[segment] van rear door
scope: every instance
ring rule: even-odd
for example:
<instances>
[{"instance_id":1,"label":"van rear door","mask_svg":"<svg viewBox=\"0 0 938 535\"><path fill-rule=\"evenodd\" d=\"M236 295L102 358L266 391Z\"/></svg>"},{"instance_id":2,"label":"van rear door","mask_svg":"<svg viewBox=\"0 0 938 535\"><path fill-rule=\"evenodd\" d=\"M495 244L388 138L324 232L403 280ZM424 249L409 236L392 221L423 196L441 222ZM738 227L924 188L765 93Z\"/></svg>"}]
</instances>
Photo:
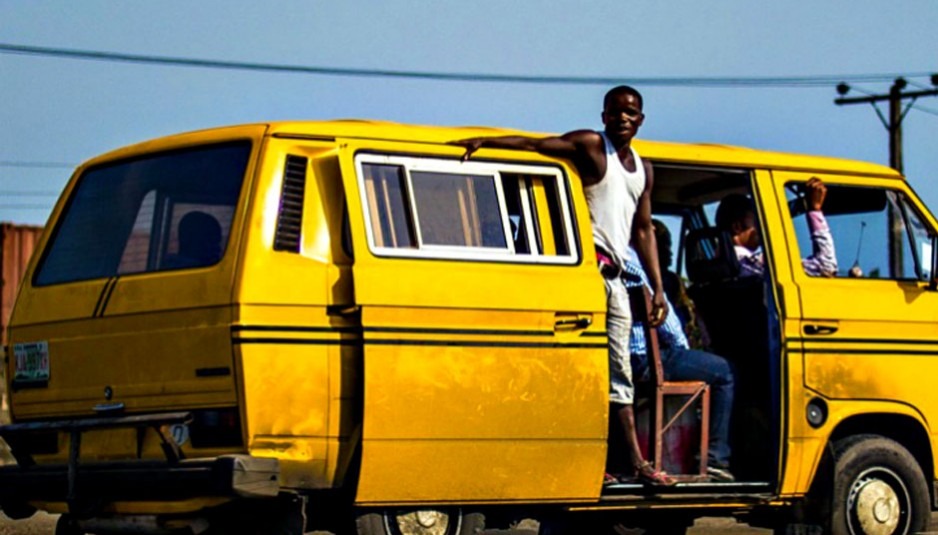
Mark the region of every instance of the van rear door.
<instances>
[{"instance_id":1,"label":"van rear door","mask_svg":"<svg viewBox=\"0 0 938 535\"><path fill-rule=\"evenodd\" d=\"M230 335L232 283L240 234L239 205L263 126L184 136L123 151L115 157L94 161L79 171L56 210L54 225L38 261L34 260L11 322L12 412L16 419L63 417L122 411L137 412L237 405Z\"/></svg>"},{"instance_id":2,"label":"van rear door","mask_svg":"<svg viewBox=\"0 0 938 535\"><path fill-rule=\"evenodd\" d=\"M576 222L587 229L588 213L581 193L566 168L528 154L529 161L459 162L451 146L337 139L349 210L356 305L360 306L364 357L364 414L362 463L357 496L358 503L427 502L505 499L572 499L598 496L605 455L608 406L607 360L604 333L605 295L593 261L591 242L582 243Z\"/></svg>"}]
</instances>

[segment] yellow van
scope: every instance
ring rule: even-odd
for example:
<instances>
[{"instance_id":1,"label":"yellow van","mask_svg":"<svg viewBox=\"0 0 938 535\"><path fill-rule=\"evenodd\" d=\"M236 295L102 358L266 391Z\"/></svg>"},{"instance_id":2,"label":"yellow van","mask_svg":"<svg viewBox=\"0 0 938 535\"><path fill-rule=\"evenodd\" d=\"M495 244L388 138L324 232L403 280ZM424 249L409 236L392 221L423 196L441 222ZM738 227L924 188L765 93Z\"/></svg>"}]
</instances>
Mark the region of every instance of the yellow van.
<instances>
[{"instance_id":1,"label":"yellow van","mask_svg":"<svg viewBox=\"0 0 938 535\"><path fill-rule=\"evenodd\" d=\"M56 533L300 533L317 529L373 535L465 535L487 529L528 529L539 520L541 533L586 533L621 524L682 533L696 516L733 515L759 527L813 526L835 533L911 533L924 528L935 501L934 424L938 409L929 378L938 372L938 293L933 285L936 221L898 174L880 165L718 146L636 142L639 152L655 166L654 211L679 234L676 266L709 330L712 348L735 363L737 391L733 428L733 483L701 478L693 461L707 404L695 401L689 417L671 418L669 437L645 431L658 466L686 475L674 488L654 488L628 482L604 486L609 418L604 290L596 265L587 209L579 179L570 164L529 153L483 149L468 163L448 140L516 132L477 128L437 128L362 121L262 123L188 133L130 146L90 160L78 168L58 203L23 282L10 323L6 364L13 424L0 428L19 464L0 468L0 505L8 516L22 518L39 509L62 514ZM719 252L724 243L710 228L715 204L731 192L753 195L764 242L767 277L742 280ZM810 243L803 220L803 184L816 175L828 185L827 213L842 267L835 277L811 278L800 265ZM647 425L670 408L652 402Z\"/></svg>"}]
</instances>

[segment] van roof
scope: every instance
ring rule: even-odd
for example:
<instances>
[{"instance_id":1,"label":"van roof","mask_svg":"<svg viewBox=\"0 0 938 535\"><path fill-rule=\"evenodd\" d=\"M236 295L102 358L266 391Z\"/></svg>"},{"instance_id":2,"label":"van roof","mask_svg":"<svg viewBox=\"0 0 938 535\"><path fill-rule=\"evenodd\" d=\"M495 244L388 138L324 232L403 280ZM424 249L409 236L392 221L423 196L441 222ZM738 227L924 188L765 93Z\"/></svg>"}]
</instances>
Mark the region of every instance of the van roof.
<instances>
[{"instance_id":1,"label":"van roof","mask_svg":"<svg viewBox=\"0 0 938 535\"><path fill-rule=\"evenodd\" d=\"M715 165L719 166L765 168L855 174L893 178L901 178L898 172L884 165L847 159L759 150L743 147L705 143L687 143L665 142L636 139L635 146L642 156L660 162ZM268 135L285 137L336 138L349 138L430 143L436 144L469 137L484 136L517 135L548 136L554 134L483 126L429 126L360 119L340 119L325 121L285 121L238 126L266 126ZM214 132L228 127L218 127L159 139L171 144L174 137L187 136L190 142L194 134ZM100 159L108 159L113 156L125 156L143 146L134 145L101 156ZM147 148L152 150L153 142L146 142Z\"/></svg>"}]
</instances>

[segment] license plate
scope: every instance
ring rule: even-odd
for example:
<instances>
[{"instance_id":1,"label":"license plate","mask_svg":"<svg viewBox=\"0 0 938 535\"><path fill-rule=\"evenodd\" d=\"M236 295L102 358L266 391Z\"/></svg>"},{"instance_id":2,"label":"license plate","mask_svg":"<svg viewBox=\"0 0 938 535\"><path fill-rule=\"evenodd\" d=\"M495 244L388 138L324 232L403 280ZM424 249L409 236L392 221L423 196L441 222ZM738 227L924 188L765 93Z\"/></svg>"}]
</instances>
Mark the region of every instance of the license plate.
<instances>
[{"instance_id":1,"label":"license plate","mask_svg":"<svg viewBox=\"0 0 938 535\"><path fill-rule=\"evenodd\" d=\"M44 341L26 343L14 344L14 350L15 368L13 381L17 383L37 383L48 382L50 375L50 368L48 342Z\"/></svg>"}]
</instances>

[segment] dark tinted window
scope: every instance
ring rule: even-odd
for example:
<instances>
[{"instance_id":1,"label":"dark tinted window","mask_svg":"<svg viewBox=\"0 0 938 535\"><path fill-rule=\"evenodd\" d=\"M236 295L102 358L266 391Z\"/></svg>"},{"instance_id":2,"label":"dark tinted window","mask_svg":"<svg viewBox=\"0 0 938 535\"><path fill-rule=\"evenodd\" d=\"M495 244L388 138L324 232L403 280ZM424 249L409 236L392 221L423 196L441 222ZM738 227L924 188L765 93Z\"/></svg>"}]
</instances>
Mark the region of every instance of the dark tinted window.
<instances>
[{"instance_id":1,"label":"dark tinted window","mask_svg":"<svg viewBox=\"0 0 938 535\"><path fill-rule=\"evenodd\" d=\"M250 142L240 142L159 154L89 169L79 180L36 275L35 285L43 285L110 277L116 275L198 267L217 263L224 254L235 208L240 192L250 152Z\"/></svg>"}]
</instances>

